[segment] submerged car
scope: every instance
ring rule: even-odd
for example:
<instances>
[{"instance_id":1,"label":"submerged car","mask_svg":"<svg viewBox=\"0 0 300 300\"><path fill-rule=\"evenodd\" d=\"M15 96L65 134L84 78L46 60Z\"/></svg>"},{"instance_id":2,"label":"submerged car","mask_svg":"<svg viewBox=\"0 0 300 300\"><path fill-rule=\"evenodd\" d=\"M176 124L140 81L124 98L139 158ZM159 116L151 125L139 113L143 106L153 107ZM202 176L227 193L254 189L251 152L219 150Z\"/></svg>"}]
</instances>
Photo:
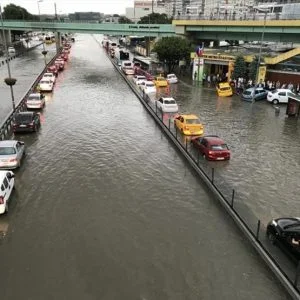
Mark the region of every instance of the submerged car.
<instances>
[{"instance_id":1,"label":"submerged car","mask_svg":"<svg viewBox=\"0 0 300 300\"><path fill-rule=\"evenodd\" d=\"M40 122L40 116L38 113L34 112L20 112L15 115L12 127L14 133L23 132L36 132L39 128L41 123Z\"/></svg>"},{"instance_id":2,"label":"submerged car","mask_svg":"<svg viewBox=\"0 0 300 300\"><path fill-rule=\"evenodd\" d=\"M254 101L265 100L267 97L268 91L262 88L247 88L242 94L241 99L247 101L252 102L254 99Z\"/></svg>"},{"instance_id":3,"label":"submerged car","mask_svg":"<svg viewBox=\"0 0 300 300\"><path fill-rule=\"evenodd\" d=\"M156 104L159 110L160 109L162 112L167 113L173 113L178 112L178 106L174 98L170 97L161 97L160 99L156 101Z\"/></svg>"},{"instance_id":4,"label":"submerged car","mask_svg":"<svg viewBox=\"0 0 300 300\"><path fill-rule=\"evenodd\" d=\"M15 140L3 140L5 141L0 141L0 168L3 169L14 169L20 167L21 163L21 161L25 153L25 146L24 142L19 141Z\"/></svg>"},{"instance_id":5,"label":"submerged car","mask_svg":"<svg viewBox=\"0 0 300 300\"><path fill-rule=\"evenodd\" d=\"M56 77L53 73L49 72L47 72L43 74L43 76L42 80L44 79L48 80L47 79L54 83L55 83Z\"/></svg>"},{"instance_id":6,"label":"submerged car","mask_svg":"<svg viewBox=\"0 0 300 300\"><path fill-rule=\"evenodd\" d=\"M178 79L176 75L174 74L168 74L167 76L167 80L169 84L173 84L178 83Z\"/></svg>"},{"instance_id":7,"label":"submerged car","mask_svg":"<svg viewBox=\"0 0 300 300\"><path fill-rule=\"evenodd\" d=\"M41 93L31 93L26 100L26 105L27 109L40 109L45 107L45 95L44 95Z\"/></svg>"},{"instance_id":8,"label":"submerged car","mask_svg":"<svg viewBox=\"0 0 300 300\"><path fill-rule=\"evenodd\" d=\"M155 76L153 80L154 83L156 87L166 87L168 86L168 82L164 77L160 76Z\"/></svg>"},{"instance_id":9,"label":"submerged car","mask_svg":"<svg viewBox=\"0 0 300 300\"><path fill-rule=\"evenodd\" d=\"M155 86L153 82L151 81L142 81L140 85L139 86L141 90L144 94L149 94L156 93L156 91L157 91Z\"/></svg>"},{"instance_id":10,"label":"submerged car","mask_svg":"<svg viewBox=\"0 0 300 300\"><path fill-rule=\"evenodd\" d=\"M266 233L269 240L274 244L276 244L282 248L288 254L294 258L298 261L300 258L300 218L296 217L286 217L284 218L280 218L274 219L268 223Z\"/></svg>"},{"instance_id":11,"label":"submerged car","mask_svg":"<svg viewBox=\"0 0 300 300\"><path fill-rule=\"evenodd\" d=\"M175 128L177 128L185 135L202 135L204 132L204 127L197 116L193 114L190 114L186 115L178 115L174 120L174 124Z\"/></svg>"},{"instance_id":12,"label":"submerged car","mask_svg":"<svg viewBox=\"0 0 300 300\"><path fill-rule=\"evenodd\" d=\"M227 145L220 137L216 136L206 136L202 137L192 138L191 142L199 151L202 155L202 156L208 160L217 160L215 161L224 160L229 160L230 158L230 151Z\"/></svg>"},{"instance_id":13,"label":"submerged car","mask_svg":"<svg viewBox=\"0 0 300 300\"><path fill-rule=\"evenodd\" d=\"M228 82L221 82L217 84L216 87L217 92L218 96L223 97L229 97L233 95L233 93L232 88Z\"/></svg>"},{"instance_id":14,"label":"submerged car","mask_svg":"<svg viewBox=\"0 0 300 300\"><path fill-rule=\"evenodd\" d=\"M134 75L133 80L133 81L136 85L140 85L142 83L140 82L147 81L146 77L142 75Z\"/></svg>"},{"instance_id":15,"label":"submerged car","mask_svg":"<svg viewBox=\"0 0 300 300\"><path fill-rule=\"evenodd\" d=\"M52 65L48 67L47 70L48 73L53 73L56 77L58 74L58 67L57 69L56 65Z\"/></svg>"},{"instance_id":16,"label":"submerged car","mask_svg":"<svg viewBox=\"0 0 300 300\"><path fill-rule=\"evenodd\" d=\"M0 214L3 214L8 212L8 205L10 198L11 195L14 188L14 174L12 171L2 170L0 172Z\"/></svg>"},{"instance_id":17,"label":"submerged car","mask_svg":"<svg viewBox=\"0 0 300 300\"><path fill-rule=\"evenodd\" d=\"M53 88L53 83L50 79L42 78L39 83L38 86L38 90L41 91L48 92L52 92Z\"/></svg>"}]
</instances>

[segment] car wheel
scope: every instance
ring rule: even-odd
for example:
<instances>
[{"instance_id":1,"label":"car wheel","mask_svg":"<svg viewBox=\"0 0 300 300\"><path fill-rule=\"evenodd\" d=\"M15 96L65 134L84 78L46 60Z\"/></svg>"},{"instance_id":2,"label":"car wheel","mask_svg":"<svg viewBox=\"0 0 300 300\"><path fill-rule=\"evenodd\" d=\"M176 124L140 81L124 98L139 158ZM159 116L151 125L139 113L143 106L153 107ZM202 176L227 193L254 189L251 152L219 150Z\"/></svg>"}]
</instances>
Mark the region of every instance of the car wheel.
<instances>
[{"instance_id":1,"label":"car wheel","mask_svg":"<svg viewBox=\"0 0 300 300\"><path fill-rule=\"evenodd\" d=\"M34 128L34 132L37 132L37 125L35 125Z\"/></svg>"},{"instance_id":2,"label":"car wheel","mask_svg":"<svg viewBox=\"0 0 300 300\"><path fill-rule=\"evenodd\" d=\"M271 102L276 105L277 104L280 102L276 99L275 99Z\"/></svg>"},{"instance_id":3,"label":"car wheel","mask_svg":"<svg viewBox=\"0 0 300 300\"><path fill-rule=\"evenodd\" d=\"M202 158L206 160L206 155L204 153L202 157L204 157Z\"/></svg>"},{"instance_id":4,"label":"car wheel","mask_svg":"<svg viewBox=\"0 0 300 300\"><path fill-rule=\"evenodd\" d=\"M274 233L270 231L267 231L267 237L269 241L273 244L275 243L276 239L276 237Z\"/></svg>"}]
</instances>

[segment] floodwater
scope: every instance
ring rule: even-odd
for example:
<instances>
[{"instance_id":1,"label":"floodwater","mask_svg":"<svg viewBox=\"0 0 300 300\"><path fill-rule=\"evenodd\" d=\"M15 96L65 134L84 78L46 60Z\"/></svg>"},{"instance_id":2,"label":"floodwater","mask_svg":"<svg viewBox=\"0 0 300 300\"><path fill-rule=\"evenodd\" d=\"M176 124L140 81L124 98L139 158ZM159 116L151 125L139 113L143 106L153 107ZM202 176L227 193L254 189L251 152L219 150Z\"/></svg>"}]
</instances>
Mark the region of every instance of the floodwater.
<instances>
[{"instance_id":1,"label":"floodwater","mask_svg":"<svg viewBox=\"0 0 300 300\"><path fill-rule=\"evenodd\" d=\"M48 94L46 107L42 113L42 129L36 134L27 134L14 137L26 142L27 155L21 167L16 173L16 190L13 195L8 215L0 217L2 236L0 243L1 266L0 270L1 296L4 300L25 299L37 300L44 299L138 299L142 300L223 299L289 299L278 282L195 174L161 131L114 68L92 36L79 35L71 51L70 60L65 71L60 74L52 96ZM187 97L181 101L192 111L193 107ZM196 104L200 92L196 90L193 100ZM233 165L237 155L233 152Z\"/></svg>"}]
</instances>

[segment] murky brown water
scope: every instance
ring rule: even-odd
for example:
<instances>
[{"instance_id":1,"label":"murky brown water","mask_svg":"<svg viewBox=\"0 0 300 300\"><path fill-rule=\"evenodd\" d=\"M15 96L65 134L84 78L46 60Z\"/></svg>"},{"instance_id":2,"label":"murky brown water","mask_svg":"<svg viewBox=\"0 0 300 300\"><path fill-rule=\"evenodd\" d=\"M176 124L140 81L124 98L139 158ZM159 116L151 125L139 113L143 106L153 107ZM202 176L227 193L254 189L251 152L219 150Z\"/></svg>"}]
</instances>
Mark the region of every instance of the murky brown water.
<instances>
[{"instance_id":1,"label":"murky brown water","mask_svg":"<svg viewBox=\"0 0 300 300\"><path fill-rule=\"evenodd\" d=\"M0 271L1 293L3 299L141 299L145 300L220 299L288 299L278 282L237 230L235 226L154 122L113 67L92 36L77 36L67 69L60 75L52 97L48 95L46 108L42 114L43 125L39 133L17 136L27 144L27 156L16 176L17 187L7 216L0 216L0 227L6 236L1 239L0 249L1 265ZM188 110L205 105L188 105L188 93L182 101ZM197 103L198 91L191 97ZM211 100L207 95L207 111ZM234 119L228 111L228 119Z\"/></svg>"}]
</instances>

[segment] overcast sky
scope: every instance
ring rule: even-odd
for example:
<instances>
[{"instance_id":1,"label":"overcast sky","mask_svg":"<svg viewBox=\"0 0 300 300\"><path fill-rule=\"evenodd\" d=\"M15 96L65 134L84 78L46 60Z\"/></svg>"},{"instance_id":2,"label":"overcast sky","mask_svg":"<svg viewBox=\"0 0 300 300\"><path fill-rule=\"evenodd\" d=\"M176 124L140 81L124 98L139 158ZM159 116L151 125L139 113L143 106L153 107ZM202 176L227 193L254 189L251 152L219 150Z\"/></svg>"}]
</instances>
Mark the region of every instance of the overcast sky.
<instances>
[{"instance_id":1,"label":"overcast sky","mask_svg":"<svg viewBox=\"0 0 300 300\"><path fill-rule=\"evenodd\" d=\"M54 14L54 3L56 3L58 13L68 13L88 11L99 12L107 14L125 14L125 7L133 7L134 0L55 0L57 1L49 0L40 0L40 8L41 14ZM28 10L32 14L38 14L38 9L37 0L1 0L1 6L3 7L11 3L23 7Z\"/></svg>"}]
</instances>

